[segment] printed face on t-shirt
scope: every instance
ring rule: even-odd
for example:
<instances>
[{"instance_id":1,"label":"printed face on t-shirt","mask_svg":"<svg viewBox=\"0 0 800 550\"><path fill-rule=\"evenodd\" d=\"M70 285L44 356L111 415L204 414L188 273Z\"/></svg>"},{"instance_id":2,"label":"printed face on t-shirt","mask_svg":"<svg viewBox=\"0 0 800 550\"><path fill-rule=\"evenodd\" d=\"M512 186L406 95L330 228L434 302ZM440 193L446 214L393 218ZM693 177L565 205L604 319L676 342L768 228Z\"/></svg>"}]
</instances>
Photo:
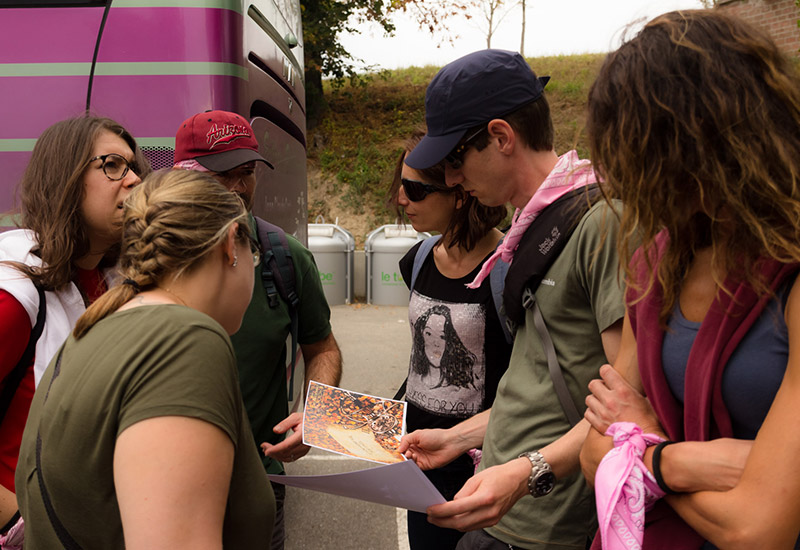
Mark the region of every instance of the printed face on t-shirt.
<instances>
[{"instance_id":1,"label":"printed face on t-shirt","mask_svg":"<svg viewBox=\"0 0 800 550\"><path fill-rule=\"evenodd\" d=\"M445 317L441 315L431 315L426 324L423 333L425 352L428 361L434 366L439 367L445 347Z\"/></svg>"}]
</instances>

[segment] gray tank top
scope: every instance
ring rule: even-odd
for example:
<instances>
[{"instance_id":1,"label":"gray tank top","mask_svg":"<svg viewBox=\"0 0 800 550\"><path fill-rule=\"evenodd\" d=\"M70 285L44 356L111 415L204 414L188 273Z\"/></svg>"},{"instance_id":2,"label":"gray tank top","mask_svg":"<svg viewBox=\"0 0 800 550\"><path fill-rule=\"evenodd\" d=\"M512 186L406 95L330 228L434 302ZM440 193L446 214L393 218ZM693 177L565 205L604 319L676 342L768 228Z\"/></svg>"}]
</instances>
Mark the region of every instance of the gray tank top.
<instances>
[{"instance_id":1,"label":"gray tank top","mask_svg":"<svg viewBox=\"0 0 800 550\"><path fill-rule=\"evenodd\" d=\"M722 396L731 417L735 437L741 439L754 439L763 422L782 381L788 361L788 333L784 317L785 305L792 282L780 289L733 353L723 373L722 384ZM693 344L701 323L685 320L677 303L667 324L669 329L665 334L662 347L662 364L668 384L674 396L683 404L686 364Z\"/></svg>"}]
</instances>

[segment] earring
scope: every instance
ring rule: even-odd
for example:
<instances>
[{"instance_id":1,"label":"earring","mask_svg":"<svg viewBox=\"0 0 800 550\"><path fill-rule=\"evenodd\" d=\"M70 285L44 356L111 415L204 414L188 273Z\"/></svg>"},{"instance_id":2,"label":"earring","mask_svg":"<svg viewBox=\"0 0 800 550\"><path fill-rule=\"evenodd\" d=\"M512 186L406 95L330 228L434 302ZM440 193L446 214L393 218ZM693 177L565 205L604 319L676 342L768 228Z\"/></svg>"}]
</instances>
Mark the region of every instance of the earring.
<instances>
[{"instance_id":1,"label":"earring","mask_svg":"<svg viewBox=\"0 0 800 550\"><path fill-rule=\"evenodd\" d=\"M233 261L232 267L237 267L238 263L238 258L236 254L234 254L234 263Z\"/></svg>"}]
</instances>

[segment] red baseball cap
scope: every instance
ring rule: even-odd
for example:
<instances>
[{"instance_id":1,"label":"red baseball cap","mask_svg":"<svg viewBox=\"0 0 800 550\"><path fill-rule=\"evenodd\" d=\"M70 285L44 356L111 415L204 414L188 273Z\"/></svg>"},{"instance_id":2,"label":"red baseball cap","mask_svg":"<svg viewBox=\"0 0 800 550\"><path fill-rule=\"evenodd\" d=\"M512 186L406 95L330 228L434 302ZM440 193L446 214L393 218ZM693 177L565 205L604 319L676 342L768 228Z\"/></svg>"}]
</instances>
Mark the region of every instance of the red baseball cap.
<instances>
[{"instance_id":1,"label":"red baseball cap","mask_svg":"<svg viewBox=\"0 0 800 550\"><path fill-rule=\"evenodd\" d=\"M184 121L177 132L174 155L174 164L188 160L194 160L204 167L215 172L225 172L248 162L259 161L274 169L273 165L266 160L258 151L258 144L251 126L240 114L225 111L211 110L193 116Z\"/></svg>"}]
</instances>

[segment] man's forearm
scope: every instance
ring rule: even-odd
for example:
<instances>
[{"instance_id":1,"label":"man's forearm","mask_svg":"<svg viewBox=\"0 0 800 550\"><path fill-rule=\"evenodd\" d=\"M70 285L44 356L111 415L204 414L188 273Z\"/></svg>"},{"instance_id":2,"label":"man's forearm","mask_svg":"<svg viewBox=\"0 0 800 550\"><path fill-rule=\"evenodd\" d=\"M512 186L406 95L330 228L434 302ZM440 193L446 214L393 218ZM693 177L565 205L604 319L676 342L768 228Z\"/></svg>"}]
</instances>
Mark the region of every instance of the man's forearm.
<instances>
[{"instance_id":1,"label":"man's forearm","mask_svg":"<svg viewBox=\"0 0 800 550\"><path fill-rule=\"evenodd\" d=\"M321 383L333 386L338 386L341 380L342 368L342 362L341 353L332 332L330 334L318 342L311 344L305 344L300 346L302 351L305 363L305 375L306 381L310 380L314 380Z\"/></svg>"},{"instance_id":2,"label":"man's forearm","mask_svg":"<svg viewBox=\"0 0 800 550\"><path fill-rule=\"evenodd\" d=\"M579 458L581 448L590 428L589 422L583 419L560 438L540 449L538 449L550 467L558 480L577 471L580 467L580 462Z\"/></svg>"},{"instance_id":3,"label":"man's forearm","mask_svg":"<svg viewBox=\"0 0 800 550\"><path fill-rule=\"evenodd\" d=\"M482 447L488 424L491 409L488 409L465 420L453 427L449 430L455 438L462 442L460 445L465 451L474 448L478 448Z\"/></svg>"}]
</instances>

